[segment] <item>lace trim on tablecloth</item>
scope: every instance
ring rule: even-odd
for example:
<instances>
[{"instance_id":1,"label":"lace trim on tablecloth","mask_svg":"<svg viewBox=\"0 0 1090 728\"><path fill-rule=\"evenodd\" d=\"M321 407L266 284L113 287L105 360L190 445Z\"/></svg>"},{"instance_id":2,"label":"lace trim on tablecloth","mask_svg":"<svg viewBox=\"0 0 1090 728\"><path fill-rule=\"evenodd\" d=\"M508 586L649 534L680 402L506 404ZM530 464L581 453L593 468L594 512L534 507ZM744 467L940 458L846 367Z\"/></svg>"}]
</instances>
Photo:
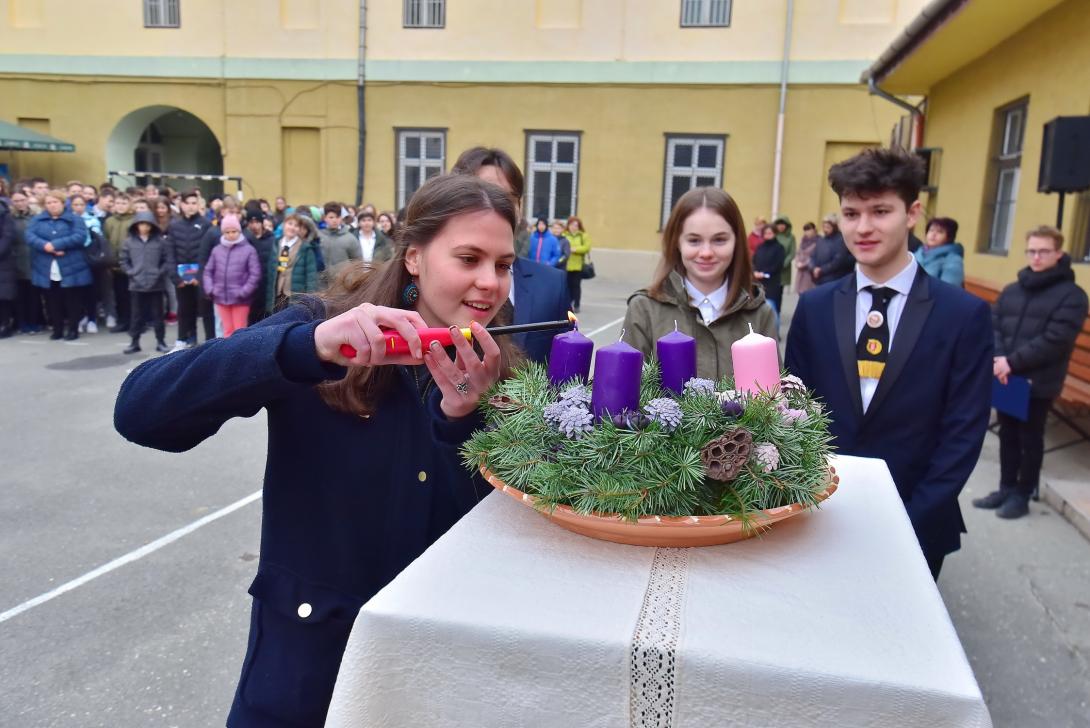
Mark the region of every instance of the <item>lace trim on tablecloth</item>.
<instances>
[{"instance_id":1,"label":"lace trim on tablecloth","mask_svg":"<svg viewBox=\"0 0 1090 728\"><path fill-rule=\"evenodd\" d=\"M653 560L648 583L634 633L630 655L630 725L634 728L669 728L674 725L675 701L676 650L679 638L688 564L688 549L657 548Z\"/></svg>"}]
</instances>

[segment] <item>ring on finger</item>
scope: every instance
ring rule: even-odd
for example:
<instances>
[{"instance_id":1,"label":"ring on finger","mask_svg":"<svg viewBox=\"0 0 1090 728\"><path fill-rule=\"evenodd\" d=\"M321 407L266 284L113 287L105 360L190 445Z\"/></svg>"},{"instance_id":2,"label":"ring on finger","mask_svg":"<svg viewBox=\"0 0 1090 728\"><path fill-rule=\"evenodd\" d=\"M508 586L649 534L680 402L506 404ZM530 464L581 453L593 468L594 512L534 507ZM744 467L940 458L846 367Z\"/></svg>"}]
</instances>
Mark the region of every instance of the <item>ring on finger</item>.
<instances>
[{"instance_id":1,"label":"ring on finger","mask_svg":"<svg viewBox=\"0 0 1090 728\"><path fill-rule=\"evenodd\" d=\"M469 378L468 374L464 374L462 381L455 384L455 387L458 392L464 396L468 396L468 392L469 386L468 387Z\"/></svg>"}]
</instances>

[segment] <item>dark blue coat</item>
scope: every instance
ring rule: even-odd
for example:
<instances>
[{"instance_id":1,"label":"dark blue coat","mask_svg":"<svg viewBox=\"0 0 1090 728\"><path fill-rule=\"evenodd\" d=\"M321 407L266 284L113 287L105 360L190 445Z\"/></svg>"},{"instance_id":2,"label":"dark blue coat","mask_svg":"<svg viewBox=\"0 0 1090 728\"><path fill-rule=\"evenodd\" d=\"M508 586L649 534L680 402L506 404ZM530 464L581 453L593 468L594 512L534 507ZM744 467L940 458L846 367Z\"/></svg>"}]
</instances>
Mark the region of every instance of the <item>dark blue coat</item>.
<instances>
[{"instance_id":1,"label":"dark blue coat","mask_svg":"<svg viewBox=\"0 0 1090 728\"><path fill-rule=\"evenodd\" d=\"M523 258L516 258L512 273L514 293L514 324L566 320L570 301L566 272ZM526 354L529 359L542 363L547 363L553 337L558 330L520 334L514 335L514 341Z\"/></svg>"},{"instance_id":2,"label":"dark blue coat","mask_svg":"<svg viewBox=\"0 0 1090 728\"><path fill-rule=\"evenodd\" d=\"M993 353L989 306L979 298L932 278L919 268L895 333L885 371L867 411L864 415L856 361L855 309L857 284L854 274L801 295L788 336L784 364L823 400L831 418L831 430L837 450L842 454L885 459L925 555L930 561L958 549L965 530L957 498L978 459L989 420Z\"/></svg>"},{"instance_id":3,"label":"dark blue coat","mask_svg":"<svg viewBox=\"0 0 1090 728\"><path fill-rule=\"evenodd\" d=\"M314 385L344 376L346 369L321 362L315 354L314 334L321 305L310 299L223 339L143 363L124 381L116 404L115 426L123 436L139 444L169 451L186 451L215 433L230 417L250 417L265 407L268 418L268 451L263 493L261 552L257 576L249 590L253 598L248 646L228 726L320 726L324 721L344 647L359 608L491 490L478 476L470 476L458 457L457 448L482 421L476 416L449 422L439 413L437 390L432 386L425 405L410 370L399 367L396 387L369 419L332 410L320 399Z\"/></svg>"},{"instance_id":4,"label":"dark blue coat","mask_svg":"<svg viewBox=\"0 0 1090 728\"><path fill-rule=\"evenodd\" d=\"M71 212L66 211L56 218L43 211L34 217L26 228L25 239L31 250L31 281L35 287L50 288L50 269L53 261L57 260L61 276L60 285L65 288L92 285L92 273L85 254L84 245L87 239L87 228L83 221ZM64 251L65 255L58 257L44 251L46 243L51 243L55 249Z\"/></svg>"}]
</instances>

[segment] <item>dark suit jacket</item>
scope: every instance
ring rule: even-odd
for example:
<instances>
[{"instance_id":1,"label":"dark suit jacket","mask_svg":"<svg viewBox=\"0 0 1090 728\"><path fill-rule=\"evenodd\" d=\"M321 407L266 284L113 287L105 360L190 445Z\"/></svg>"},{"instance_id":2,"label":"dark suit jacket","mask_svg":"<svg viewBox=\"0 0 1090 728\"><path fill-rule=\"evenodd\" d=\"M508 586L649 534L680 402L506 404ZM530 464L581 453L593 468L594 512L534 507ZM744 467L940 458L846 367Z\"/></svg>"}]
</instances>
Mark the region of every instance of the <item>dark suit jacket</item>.
<instances>
[{"instance_id":1,"label":"dark suit jacket","mask_svg":"<svg viewBox=\"0 0 1090 728\"><path fill-rule=\"evenodd\" d=\"M521 257L516 259L512 273L514 292L514 323L518 324L534 322L563 320L567 317L570 301L566 274L562 271ZM526 354L529 359L546 364L550 352L552 340L557 330L514 335L515 342Z\"/></svg>"},{"instance_id":2,"label":"dark suit jacket","mask_svg":"<svg viewBox=\"0 0 1090 728\"><path fill-rule=\"evenodd\" d=\"M887 365L868 410L864 415L857 368L855 323L856 279L854 275L809 291L801 297L788 334L785 365L824 401L830 417L834 444L840 453L885 459L926 557L932 558L958 550L964 527L957 497L977 462L989 420L993 349L988 306L984 301L927 275L921 268L916 276L893 339Z\"/></svg>"}]
</instances>

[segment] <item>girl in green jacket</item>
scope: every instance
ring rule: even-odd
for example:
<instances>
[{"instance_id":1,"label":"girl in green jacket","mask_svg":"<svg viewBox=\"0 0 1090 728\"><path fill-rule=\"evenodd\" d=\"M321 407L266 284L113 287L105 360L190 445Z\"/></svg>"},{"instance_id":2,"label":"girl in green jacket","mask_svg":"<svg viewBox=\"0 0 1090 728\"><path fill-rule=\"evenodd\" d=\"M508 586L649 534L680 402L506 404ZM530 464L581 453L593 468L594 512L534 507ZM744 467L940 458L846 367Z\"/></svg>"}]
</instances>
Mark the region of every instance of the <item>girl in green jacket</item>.
<instances>
[{"instance_id":1,"label":"girl in green jacket","mask_svg":"<svg viewBox=\"0 0 1090 728\"><path fill-rule=\"evenodd\" d=\"M590 251L592 246L590 238L583 225L581 219L575 216L570 216L567 222L567 231L563 234L570 246L570 254L568 258L566 267L569 289L572 300L572 310L576 313L580 312L582 271L584 266L584 258Z\"/></svg>"},{"instance_id":2,"label":"girl in green jacket","mask_svg":"<svg viewBox=\"0 0 1090 728\"><path fill-rule=\"evenodd\" d=\"M651 285L630 296L624 324L626 341L647 356L654 355L656 340L676 329L697 341L697 376L714 380L733 375L730 344L752 331L776 339L778 335L775 313L765 300L763 290L753 282L753 272L742 215L733 199L723 190L713 187L697 187L684 194L673 209L662 236L663 253Z\"/></svg>"}]
</instances>

